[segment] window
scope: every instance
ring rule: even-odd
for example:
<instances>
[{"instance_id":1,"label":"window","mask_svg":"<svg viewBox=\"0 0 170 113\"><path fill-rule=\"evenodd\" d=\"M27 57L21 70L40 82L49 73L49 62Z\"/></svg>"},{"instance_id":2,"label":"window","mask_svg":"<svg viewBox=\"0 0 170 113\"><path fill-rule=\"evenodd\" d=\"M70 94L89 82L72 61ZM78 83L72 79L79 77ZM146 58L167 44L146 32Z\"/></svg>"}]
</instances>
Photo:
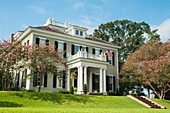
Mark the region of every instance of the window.
<instances>
[{"instance_id":1,"label":"window","mask_svg":"<svg viewBox=\"0 0 170 113\"><path fill-rule=\"evenodd\" d=\"M80 31L80 36L83 36L83 31Z\"/></svg>"},{"instance_id":2,"label":"window","mask_svg":"<svg viewBox=\"0 0 170 113\"><path fill-rule=\"evenodd\" d=\"M113 91L113 81L112 76L109 76L109 90Z\"/></svg>"},{"instance_id":3,"label":"window","mask_svg":"<svg viewBox=\"0 0 170 113\"><path fill-rule=\"evenodd\" d=\"M110 64L113 64L113 57L112 59L113 55L112 57L108 58L108 62L110 62Z\"/></svg>"},{"instance_id":4,"label":"window","mask_svg":"<svg viewBox=\"0 0 170 113\"><path fill-rule=\"evenodd\" d=\"M58 48L59 50L64 51L64 43L62 42L58 42Z\"/></svg>"},{"instance_id":5,"label":"window","mask_svg":"<svg viewBox=\"0 0 170 113\"><path fill-rule=\"evenodd\" d=\"M74 54L78 54L76 53L80 50L80 46L76 45L74 45Z\"/></svg>"},{"instance_id":6,"label":"window","mask_svg":"<svg viewBox=\"0 0 170 113\"><path fill-rule=\"evenodd\" d=\"M62 88L63 82L63 75L60 76L62 77L58 77L59 85L59 86L57 87Z\"/></svg>"},{"instance_id":7,"label":"window","mask_svg":"<svg viewBox=\"0 0 170 113\"><path fill-rule=\"evenodd\" d=\"M95 49L95 55L100 55L100 49Z\"/></svg>"},{"instance_id":8,"label":"window","mask_svg":"<svg viewBox=\"0 0 170 113\"><path fill-rule=\"evenodd\" d=\"M85 51L86 51L86 47L84 46L82 46L82 50Z\"/></svg>"},{"instance_id":9,"label":"window","mask_svg":"<svg viewBox=\"0 0 170 113\"><path fill-rule=\"evenodd\" d=\"M47 40L40 38L40 46L45 46L45 41Z\"/></svg>"},{"instance_id":10,"label":"window","mask_svg":"<svg viewBox=\"0 0 170 113\"><path fill-rule=\"evenodd\" d=\"M22 70L22 77L21 88L25 88L26 86L26 78L27 70L26 68L23 72Z\"/></svg>"},{"instance_id":11,"label":"window","mask_svg":"<svg viewBox=\"0 0 170 113\"><path fill-rule=\"evenodd\" d=\"M79 35L79 31L77 29L76 31L76 35Z\"/></svg>"}]
</instances>

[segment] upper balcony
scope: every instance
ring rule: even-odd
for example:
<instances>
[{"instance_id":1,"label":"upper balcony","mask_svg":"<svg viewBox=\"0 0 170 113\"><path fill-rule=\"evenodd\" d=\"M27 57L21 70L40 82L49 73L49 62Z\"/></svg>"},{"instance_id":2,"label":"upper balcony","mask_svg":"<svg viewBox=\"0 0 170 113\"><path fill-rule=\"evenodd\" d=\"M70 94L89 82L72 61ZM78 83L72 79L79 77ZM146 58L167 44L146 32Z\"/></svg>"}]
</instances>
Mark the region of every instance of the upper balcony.
<instances>
[{"instance_id":1,"label":"upper balcony","mask_svg":"<svg viewBox=\"0 0 170 113\"><path fill-rule=\"evenodd\" d=\"M103 53L99 54L101 55L90 54L92 53L87 53L87 51L81 51L83 50L77 52L77 54L73 55L72 56L69 52L68 55L68 62L74 60L74 59L83 58L91 59L96 60L102 61L106 61L106 55Z\"/></svg>"}]
</instances>

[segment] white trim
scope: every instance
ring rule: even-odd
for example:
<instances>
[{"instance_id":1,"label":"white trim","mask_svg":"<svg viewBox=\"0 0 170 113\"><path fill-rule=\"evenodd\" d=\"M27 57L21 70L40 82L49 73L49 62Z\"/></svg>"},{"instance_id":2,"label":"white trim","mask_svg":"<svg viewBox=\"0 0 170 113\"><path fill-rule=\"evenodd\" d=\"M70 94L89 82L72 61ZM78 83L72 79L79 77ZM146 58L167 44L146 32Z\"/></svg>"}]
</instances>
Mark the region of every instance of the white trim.
<instances>
[{"instance_id":1,"label":"white trim","mask_svg":"<svg viewBox=\"0 0 170 113\"><path fill-rule=\"evenodd\" d=\"M39 37L38 35L38 38L46 40L48 38Z\"/></svg>"},{"instance_id":2,"label":"white trim","mask_svg":"<svg viewBox=\"0 0 170 113\"><path fill-rule=\"evenodd\" d=\"M66 43L63 41L61 41L55 40L60 43Z\"/></svg>"}]
</instances>

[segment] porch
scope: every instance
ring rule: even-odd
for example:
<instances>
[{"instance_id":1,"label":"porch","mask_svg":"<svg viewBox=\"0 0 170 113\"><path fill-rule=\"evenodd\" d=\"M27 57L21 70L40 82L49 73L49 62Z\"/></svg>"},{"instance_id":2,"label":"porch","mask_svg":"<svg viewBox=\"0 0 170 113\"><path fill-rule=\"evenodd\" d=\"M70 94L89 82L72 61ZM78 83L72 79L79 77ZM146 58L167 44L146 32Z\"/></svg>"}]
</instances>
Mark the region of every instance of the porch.
<instances>
[{"instance_id":1,"label":"porch","mask_svg":"<svg viewBox=\"0 0 170 113\"><path fill-rule=\"evenodd\" d=\"M67 88L68 92L70 90L70 86L77 87L77 94L83 94L83 84L86 84L87 86L87 91L89 92L93 92L93 90L99 90L100 93L102 93L106 94L106 75L107 65L110 63L100 60L89 59L82 57L78 57L74 59L73 59L68 62L68 66L67 81ZM77 76L77 78L71 79L71 74L72 72L76 72Z\"/></svg>"}]
</instances>

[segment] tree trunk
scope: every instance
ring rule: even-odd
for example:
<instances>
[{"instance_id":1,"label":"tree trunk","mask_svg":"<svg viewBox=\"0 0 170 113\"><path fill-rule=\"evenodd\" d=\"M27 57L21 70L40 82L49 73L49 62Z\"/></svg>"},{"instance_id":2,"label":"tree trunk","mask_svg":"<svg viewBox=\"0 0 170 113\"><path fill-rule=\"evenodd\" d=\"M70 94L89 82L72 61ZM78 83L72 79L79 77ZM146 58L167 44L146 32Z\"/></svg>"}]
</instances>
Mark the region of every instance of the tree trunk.
<instances>
[{"instance_id":1,"label":"tree trunk","mask_svg":"<svg viewBox=\"0 0 170 113\"><path fill-rule=\"evenodd\" d=\"M148 98L150 98L150 92L149 89L150 91L149 87L150 86L147 87L148 93Z\"/></svg>"},{"instance_id":2,"label":"tree trunk","mask_svg":"<svg viewBox=\"0 0 170 113\"><path fill-rule=\"evenodd\" d=\"M40 83L38 92L40 92L42 84L42 75L40 73Z\"/></svg>"},{"instance_id":3,"label":"tree trunk","mask_svg":"<svg viewBox=\"0 0 170 113\"><path fill-rule=\"evenodd\" d=\"M4 87L3 80L4 82L3 75L2 73L2 84L1 88L2 86L2 91L4 91Z\"/></svg>"}]
</instances>

